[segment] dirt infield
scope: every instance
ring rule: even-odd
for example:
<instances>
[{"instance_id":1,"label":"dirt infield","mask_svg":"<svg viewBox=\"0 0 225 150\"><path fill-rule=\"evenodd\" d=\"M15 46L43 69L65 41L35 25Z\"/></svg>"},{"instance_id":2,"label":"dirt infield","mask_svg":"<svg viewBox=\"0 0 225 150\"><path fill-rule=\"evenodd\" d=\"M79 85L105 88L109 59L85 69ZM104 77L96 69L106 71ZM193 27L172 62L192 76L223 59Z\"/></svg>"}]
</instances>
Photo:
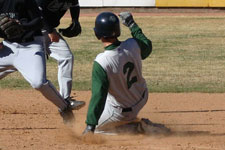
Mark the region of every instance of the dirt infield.
<instances>
[{"instance_id":1,"label":"dirt infield","mask_svg":"<svg viewBox=\"0 0 225 150\"><path fill-rule=\"evenodd\" d=\"M143 117L148 118L157 123L162 123L171 129L173 133L167 136L157 135L143 136L145 135L131 135L109 136L102 136L98 135L85 139L81 136L85 126L85 119L88 105L80 110L74 112L76 115L76 122L73 128L69 128L64 125L55 106L49 102L38 92L34 90L1 90L0 93L0 150L120 150L126 150L225 150L225 94L202 94L198 93L180 94L150 93L148 103L140 113L138 117ZM73 91L73 95L76 99L85 100L88 104L91 95L91 93L82 91Z\"/></svg>"}]
</instances>

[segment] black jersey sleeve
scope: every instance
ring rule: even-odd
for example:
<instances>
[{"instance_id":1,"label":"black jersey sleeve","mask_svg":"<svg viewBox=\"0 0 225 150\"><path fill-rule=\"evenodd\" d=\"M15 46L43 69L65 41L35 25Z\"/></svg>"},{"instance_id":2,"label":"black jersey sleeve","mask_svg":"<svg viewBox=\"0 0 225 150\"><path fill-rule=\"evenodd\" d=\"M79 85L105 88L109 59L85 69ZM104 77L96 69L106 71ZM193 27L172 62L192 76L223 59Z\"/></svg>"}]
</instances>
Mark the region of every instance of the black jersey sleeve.
<instances>
[{"instance_id":1,"label":"black jersey sleeve","mask_svg":"<svg viewBox=\"0 0 225 150\"><path fill-rule=\"evenodd\" d=\"M74 0L72 6L71 8L70 6L70 11L71 17L73 21L79 21L80 9L79 3L78 0Z\"/></svg>"},{"instance_id":2,"label":"black jersey sleeve","mask_svg":"<svg viewBox=\"0 0 225 150\"><path fill-rule=\"evenodd\" d=\"M29 15L25 17L20 19L20 22L25 30L31 30L29 31L40 29L42 28L42 19L40 11L38 8L37 3L36 4L35 0L26 0L26 5L27 15Z\"/></svg>"},{"instance_id":3,"label":"black jersey sleeve","mask_svg":"<svg viewBox=\"0 0 225 150\"><path fill-rule=\"evenodd\" d=\"M52 1L50 0L35 0L41 13L43 25L45 30L47 30L48 33L52 33L54 31L54 27L53 27L49 24L49 20L48 19L52 20L51 19L53 18L49 18L49 17L45 15L49 12L48 9L48 4Z\"/></svg>"},{"instance_id":4,"label":"black jersey sleeve","mask_svg":"<svg viewBox=\"0 0 225 150\"><path fill-rule=\"evenodd\" d=\"M38 6L43 7L47 1L48 0L35 0Z\"/></svg>"}]
</instances>

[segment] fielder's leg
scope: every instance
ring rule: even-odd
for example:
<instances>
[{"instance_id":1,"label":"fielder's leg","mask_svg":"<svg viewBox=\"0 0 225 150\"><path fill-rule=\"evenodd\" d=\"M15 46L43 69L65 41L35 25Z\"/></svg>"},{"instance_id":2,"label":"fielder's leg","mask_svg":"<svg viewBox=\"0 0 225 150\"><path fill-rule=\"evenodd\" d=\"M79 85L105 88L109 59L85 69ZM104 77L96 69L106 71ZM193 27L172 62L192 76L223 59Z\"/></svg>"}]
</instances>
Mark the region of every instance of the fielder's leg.
<instances>
[{"instance_id":1,"label":"fielder's leg","mask_svg":"<svg viewBox=\"0 0 225 150\"><path fill-rule=\"evenodd\" d=\"M73 109L78 109L85 105L85 102L81 101L72 100L70 96L72 88L72 81L73 71L74 57L67 43L63 38L63 37L59 35L60 37L60 38L59 42L52 42L50 41L46 32L43 32L45 40L45 44L44 42L46 52L48 52L50 56L58 61L58 80L60 91L60 93L64 99L70 103L70 107Z\"/></svg>"},{"instance_id":2,"label":"fielder's leg","mask_svg":"<svg viewBox=\"0 0 225 150\"><path fill-rule=\"evenodd\" d=\"M68 104L61 96L50 81L47 81L46 83L41 86L39 86L41 87L36 89L39 90L43 95L44 96L53 103L60 108L59 111L61 116L63 117L65 125L66 124L70 124L74 122L74 116L72 112L72 108L71 110Z\"/></svg>"},{"instance_id":3,"label":"fielder's leg","mask_svg":"<svg viewBox=\"0 0 225 150\"><path fill-rule=\"evenodd\" d=\"M72 53L66 41L65 41L59 34L60 38L59 42L51 42L46 31L43 31L44 39L45 51L53 58L58 61L58 80L60 89L60 93L64 99L65 99L70 96L70 95L72 88L72 78L73 68L74 58Z\"/></svg>"},{"instance_id":4,"label":"fielder's leg","mask_svg":"<svg viewBox=\"0 0 225 150\"><path fill-rule=\"evenodd\" d=\"M60 109L60 113L63 118L65 123L74 121L74 117L72 111L68 106L70 106L68 104L61 96L51 83L51 82L46 79L46 69L45 54L42 48L42 41L37 41L29 43L21 44L17 47L19 49L19 53L14 61L14 65L15 67L31 85L34 88L40 91L43 95Z\"/></svg>"},{"instance_id":5,"label":"fielder's leg","mask_svg":"<svg viewBox=\"0 0 225 150\"><path fill-rule=\"evenodd\" d=\"M1 45L0 54L0 79L4 78L5 77L9 74L16 71L16 70L13 65L14 59L16 58L18 51L16 48L17 43L16 45L14 42L14 44L4 41L2 41L4 42L0 44Z\"/></svg>"}]
</instances>

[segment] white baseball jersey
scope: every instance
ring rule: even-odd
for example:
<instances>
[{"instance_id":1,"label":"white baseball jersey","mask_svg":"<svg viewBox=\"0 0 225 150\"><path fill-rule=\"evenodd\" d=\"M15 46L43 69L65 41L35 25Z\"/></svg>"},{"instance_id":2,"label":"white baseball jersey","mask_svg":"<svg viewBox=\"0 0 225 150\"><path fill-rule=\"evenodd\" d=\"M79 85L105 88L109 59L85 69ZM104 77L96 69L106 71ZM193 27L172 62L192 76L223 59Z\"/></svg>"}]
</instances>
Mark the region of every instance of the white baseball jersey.
<instances>
[{"instance_id":1,"label":"white baseball jersey","mask_svg":"<svg viewBox=\"0 0 225 150\"><path fill-rule=\"evenodd\" d=\"M107 99L113 106L117 106L125 108L128 107L134 106L139 101L142 96L143 93L146 89L147 88L145 80L142 75L142 64L140 52L141 51L137 43L134 39L129 39L123 42L122 42L120 46L113 50L106 50L102 53L97 56L95 61L100 64L107 74L109 82L109 87Z\"/></svg>"},{"instance_id":2,"label":"white baseball jersey","mask_svg":"<svg viewBox=\"0 0 225 150\"><path fill-rule=\"evenodd\" d=\"M141 29L135 24L131 29L131 33L134 38L130 38L123 42L117 41L106 47L104 52L99 54L96 58L94 62L92 73L92 97L89 106L87 115L86 124L91 125L97 125L96 131L108 125L123 121L131 121L136 119L137 115L146 103L148 98L148 92L146 82L142 75L142 60L146 58L151 54L152 48L151 41L143 34Z\"/></svg>"}]
</instances>

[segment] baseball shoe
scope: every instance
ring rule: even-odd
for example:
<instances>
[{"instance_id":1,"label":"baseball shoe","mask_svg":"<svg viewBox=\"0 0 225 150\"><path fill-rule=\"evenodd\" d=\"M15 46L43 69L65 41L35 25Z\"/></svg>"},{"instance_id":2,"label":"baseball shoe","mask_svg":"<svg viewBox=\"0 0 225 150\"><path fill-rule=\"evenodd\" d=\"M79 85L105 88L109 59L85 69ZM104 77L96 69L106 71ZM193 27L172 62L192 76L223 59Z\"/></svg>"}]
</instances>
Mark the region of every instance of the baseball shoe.
<instances>
[{"instance_id":1,"label":"baseball shoe","mask_svg":"<svg viewBox=\"0 0 225 150\"><path fill-rule=\"evenodd\" d=\"M64 124L68 125L72 125L75 121L75 118L71 108L69 106L63 110L59 109L59 112L61 116L63 119Z\"/></svg>"},{"instance_id":2,"label":"baseball shoe","mask_svg":"<svg viewBox=\"0 0 225 150\"><path fill-rule=\"evenodd\" d=\"M138 126L138 130L139 132L147 135L164 134L169 134L171 132L169 128L165 127L163 124L159 124L151 122L149 119L143 118L142 118Z\"/></svg>"},{"instance_id":3,"label":"baseball shoe","mask_svg":"<svg viewBox=\"0 0 225 150\"><path fill-rule=\"evenodd\" d=\"M80 101L73 99L70 97L66 99L65 100L69 103L69 107L73 110L78 110L84 106L85 106L85 102L84 101Z\"/></svg>"}]
</instances>

